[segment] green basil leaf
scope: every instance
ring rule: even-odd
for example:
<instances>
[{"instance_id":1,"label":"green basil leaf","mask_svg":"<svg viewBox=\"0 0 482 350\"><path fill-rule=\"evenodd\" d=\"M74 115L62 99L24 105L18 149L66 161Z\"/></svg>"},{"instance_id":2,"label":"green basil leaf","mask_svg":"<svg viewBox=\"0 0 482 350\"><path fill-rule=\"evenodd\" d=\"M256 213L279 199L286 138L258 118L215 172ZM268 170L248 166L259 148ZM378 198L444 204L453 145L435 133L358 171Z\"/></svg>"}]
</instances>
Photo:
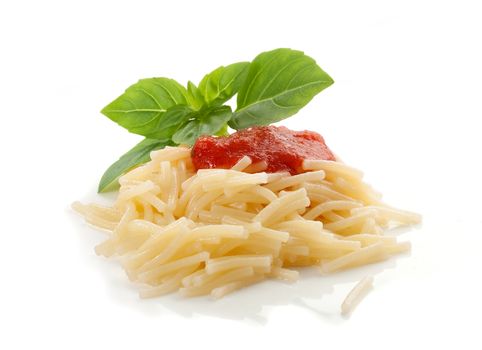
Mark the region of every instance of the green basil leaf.
<instances>
[{"instance_id":1,"label":"green basil leaf","mask_svg":"<svg viewBox=\"0 0 482 350\"><path fill-rule=\"evenodd\" d=\"M177 105L170 108L158 118L157 122L157 126L153 126L153 129L151 133L149 133L149 138L164 140L165 139L170 139L173 135L185 122L189 120L193 111L194 111L191 107L184 105Z\"/></svg>"},{"instance_id":2,"label":"green basil leaf","mask_svg":"<svg viewBox=\"0 0 482 350\"><path fill-rule=\"evenodd\" d=\"M191 120L186 123L173 135L172 139L175 143L180 144L193 145L197 138L202 135L213 135L222 130L233 114L229 106L218 106L216 107L211 107L197 112L193 112Z\"/></svg>"},{"instance_id":3,"label":"green basil leaf","mask_svg":"<svg viewBox=\"0 0 482 350\"><path fill-rule=\"evenodd\" d=\"M150 153L151 151L163 148L168 145L172 145L171 140L159 140L145 139L121 157L105 171L100 181L98 188L98 193L111 191L118 188L118 183L117 181L120 176L136 166L144 163L150 160Z\"/></svg>"},{"instance_id":4,"label":"green basil leaf","mask_svg":"<svg viewBox=\"0 0 482 350\"><path fill-rule=\"evenodd\" d=\"M228 128L228 124L226 123L225 123L220 130L218 130L215 134L215 136L228 136L229 134Z\"/></svg>"},{"instance_id":5,"label":"green basil leaf","mask_svg":"<svg viewBox=\"0 0 482 350\"><path fill-rule=\"evenodd\" d=\"M201 92L197 86L193 83L190 81L188 81L187 90L187 97L189 105L193 107L196 111L200 109L205 105L205 101L203 96Z\"/></svg>"},{"instance_id":6,"label":"green basil leaf","mask_svg":"<svg viewBox=\"0 0 482 350\"><path fill-rule=\"evenodd\" d=\"M152 78L148 79L143 79L131 86L119 97L104 108L101 112L109 118L133 133L148 136L159 126L159 120L170 107L181 104L185 105L187 102L186 98L187 92L185 88L174 80L166 78Z\"/></svg>"},{"instance_id":7,"label":"green basil leaf","mask_svg":"<svg viewBox=\"0 0 482 350\"><path fill-rule=\"evenodd\" d=\"M248 73L249 62L240 62L225 66L221 66L205 76L199 84L199 88L209 106L217 106L221 105L235 95L244 81Z\"/></svg>"},{"instance_id":8,"label":"green basil leaf","mask_svg":"<svg viewBox=\"0 0 482 350\"><path fill-rule=\"evenodd\" d=\"M228 125L235 129L241 129L256 125L267 125L284 119L296 113L310 101L314 96L333 83L332 78L319 67L314 60L302 52L289 49L278 49L262 53L255 58L250 65L247 77L240 89L237 98L237 109Z\"/></svg>"}]
</instances>

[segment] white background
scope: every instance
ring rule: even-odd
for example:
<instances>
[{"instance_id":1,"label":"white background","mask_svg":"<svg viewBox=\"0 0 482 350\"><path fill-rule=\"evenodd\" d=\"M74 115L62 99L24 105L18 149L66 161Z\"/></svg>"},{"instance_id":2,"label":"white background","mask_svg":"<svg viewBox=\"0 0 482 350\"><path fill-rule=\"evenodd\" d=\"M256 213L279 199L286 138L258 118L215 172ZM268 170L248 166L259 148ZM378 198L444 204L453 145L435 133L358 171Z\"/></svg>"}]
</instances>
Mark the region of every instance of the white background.
<instances>
[{"instance_id":1,"label":"white background","mask_svg":"<svg viewBox=\"0 0 482 350\"><path fill-rule=\"evenodd\" d=\"M482 240L481 129L482 66L480 1L373 0L363 1L48 1L2 1L0 5L0 147L1 158L0 225L0 349L133 349L176 348L245 349L262 347L289 349L304 347L333 349L355 347L374 349L445 348L480 349ZM296 285L268 282L214 302L207 298L185 300L175 295L148 301L138 299L136 292L116 264L94 255L93 247L104 238L71 212L68 205L75 200L109 201L108 197L95 195L97 182L105 168L139 140L101 115L100 109L141 77L170 76L183 83L190 79L197 82L207 72L220 65L253 58L257 53L279 47L302 49L335 79L335 84L315 98L303 111L282 123L294 129L311 129L322 133L330 147L347 162L365 171L367 181L383 192L388 203L424 214L424 224L402 235L414 245L410 256L326 278L308 270ZM339 303L358 278L376 272L374 289L349 319L339 316Z\"/></svg>"}]
</instances>

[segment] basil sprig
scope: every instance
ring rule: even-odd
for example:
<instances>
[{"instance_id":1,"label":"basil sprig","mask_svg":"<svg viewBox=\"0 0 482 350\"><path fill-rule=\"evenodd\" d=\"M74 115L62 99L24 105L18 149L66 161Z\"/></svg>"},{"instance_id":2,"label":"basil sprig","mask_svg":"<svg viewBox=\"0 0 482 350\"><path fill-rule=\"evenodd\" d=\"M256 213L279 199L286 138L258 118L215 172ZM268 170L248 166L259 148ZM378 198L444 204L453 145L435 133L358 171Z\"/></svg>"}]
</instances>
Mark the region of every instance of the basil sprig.
<instances>
[{"instance_id":1,"label":"basil sprig","mask_svg":"<svg viewBox=\"0 0 482 350\"><path fill-rule=\"evenodd\" d=\"M318 66L314 60L300 51L283 48L261 53L251 62L241 62L219 67L203 77L198 86L189 80L186 88L174 80L166 78L157 78L143 79L131 86L119 97L101 110L103 114L132 133L141 135L146 138L121 157L104 172L97 191L103 192L115 189L118 185L117 181L120 176L131 169L148 161L150 152L171 145L192 145L200 135L228 135L228 126L236 130L259 125L267 125L284 119L296 113L310 101L314 96L333 83L331 77ZM237 95L237 109L233 112L225 103Z\"/></svg>"},{"instance_id":2,"label":"basil sprig","mask_svg":"<svg viewBox=\"0 0 482 350\"><path fill-rule=\"evenodd\" d=\"M237 109L230 121L229 126L236 130L258 125L268 125L286 118L296 113L310 101L314 96L333 83L331 77L320 68L313 59L307 56L303 52L286 49L279 49L260 54L251 62L248 74L237 95Z\"/></svg>"}]
</instances>

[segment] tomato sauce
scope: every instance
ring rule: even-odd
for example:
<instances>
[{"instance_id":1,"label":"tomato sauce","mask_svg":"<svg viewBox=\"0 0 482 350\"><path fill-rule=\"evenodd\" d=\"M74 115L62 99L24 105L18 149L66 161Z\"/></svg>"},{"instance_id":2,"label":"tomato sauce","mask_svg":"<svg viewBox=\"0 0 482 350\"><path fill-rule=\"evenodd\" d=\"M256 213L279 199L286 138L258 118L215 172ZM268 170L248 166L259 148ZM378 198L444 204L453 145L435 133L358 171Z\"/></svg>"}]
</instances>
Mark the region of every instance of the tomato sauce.
<instances>
[{"instance_id":1,"label":"tomato sauce","mask_svg":"<svg viewBox=\"0 0 482 350\"><path fill-rule=\"evenodd\" d=\"M224 137L200 136L192 148L192 157L194 166L198 169L221 168L229 168L236 164L245 154L251 158L253 164L264 161L267 166L266 172L288 171L292 174L302 173L302 163L304 159L317 160L335 160L334 155L326 145L322 136L316 132L308 131L292 131L285 127L266 126L244 129Z\"/></svg>"}]
</instances>

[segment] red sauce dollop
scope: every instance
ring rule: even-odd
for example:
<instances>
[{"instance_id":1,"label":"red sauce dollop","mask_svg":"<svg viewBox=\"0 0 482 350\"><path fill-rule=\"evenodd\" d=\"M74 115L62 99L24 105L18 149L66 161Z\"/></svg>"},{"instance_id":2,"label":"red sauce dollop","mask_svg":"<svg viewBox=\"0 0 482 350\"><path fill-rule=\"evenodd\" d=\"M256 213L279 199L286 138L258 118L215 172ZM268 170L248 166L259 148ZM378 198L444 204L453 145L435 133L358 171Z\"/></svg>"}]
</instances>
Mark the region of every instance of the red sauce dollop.
<instances>
[{"instance_id":1,"label":"red sauce dollop","mask_svg":"<svg viewBox=\"0 0 482 350\"><path fill-rule=\"evenodd\" d=\"M317 160L335 160L334 155L326 145L322 136L316 132L308 131L292 131L285 127L266 126L245 129L224 137L200 136L192 148L192 157L194 166L198 169L219 168L230 168L245 155L251 157L253 164L263 161L267 164L267 172L289 171L292 175L302 172L302 163L304 159Z\"/></svg>"}]
</instances>

